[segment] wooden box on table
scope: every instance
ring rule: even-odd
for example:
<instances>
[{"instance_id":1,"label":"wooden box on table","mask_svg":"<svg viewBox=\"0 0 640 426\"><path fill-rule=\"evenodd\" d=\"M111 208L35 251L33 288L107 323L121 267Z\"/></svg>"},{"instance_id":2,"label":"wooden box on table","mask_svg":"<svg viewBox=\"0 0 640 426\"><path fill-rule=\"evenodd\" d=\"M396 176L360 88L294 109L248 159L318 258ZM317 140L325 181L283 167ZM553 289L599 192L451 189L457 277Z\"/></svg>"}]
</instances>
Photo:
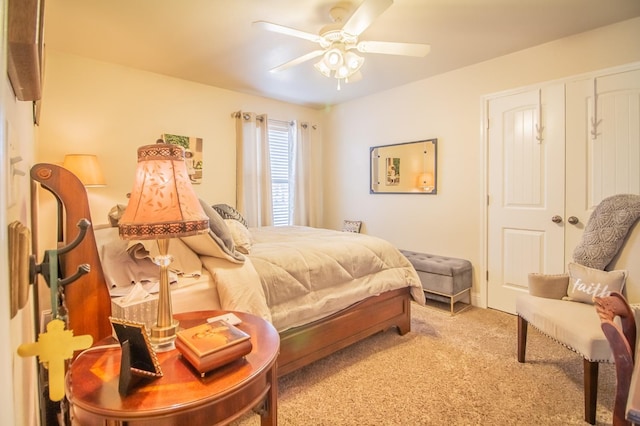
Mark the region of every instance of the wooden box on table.
<instances>
[{"instance_id":1,"label":"wooden box on table","mask_svg":"<svg viewBox=\"0 0 640 426\"><path fill-rule=\"evenodd\" d=\"M218 320L178 331L175 345L182 355L201 375L241 358L251 352L252 346L249 334L223 320Z\"/></svg>"}]
</instances>

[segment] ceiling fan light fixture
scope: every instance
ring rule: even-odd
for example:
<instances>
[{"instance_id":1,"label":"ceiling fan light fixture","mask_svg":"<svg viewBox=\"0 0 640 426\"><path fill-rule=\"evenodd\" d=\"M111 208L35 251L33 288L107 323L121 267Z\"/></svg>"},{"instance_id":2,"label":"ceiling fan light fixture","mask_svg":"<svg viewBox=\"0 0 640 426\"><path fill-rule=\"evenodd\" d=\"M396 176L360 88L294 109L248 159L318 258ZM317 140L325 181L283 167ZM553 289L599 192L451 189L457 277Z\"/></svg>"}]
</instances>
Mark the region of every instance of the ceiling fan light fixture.
<instances>
[{"instance_id":1,"label":"ceiling fan light fixture","mask_svg":"<svg viewBox=\"0 0 640 426\"><path fill-rule=\"evenodd\" d=\"M345 54L344 61L349 70L350 74L358 71L362 66L364 62L364 58L350 51Z\"/></svg>"},{"instance_id":2,"label":"ceiling fan light fixture","mask_svg":"<svg viewBox=\"0 0 640 426\"><path fill-rule=\"evenodd\" d=\"M314 64L314 67L324 76L330 78L331 76L331 70L326 64L323 57L323 59Z\"/></svg>"},{"instance_id":3,"label":"ceiling fan light fixture","mask_svg":"<svg viewBox=\"0 0 640 426\"><path fill-rule=\"evenodd\" d=\"M360 70L364 62L364 58L351 51L346 51L339 47L334 47L325 53L320 61L314 64L314 67L323 75L329 78L333 77L337 79L347 79Z\"/></svg>"},{"instance_id":4,"label":"ceiling fan light fixture","mask_svg":"<svg viewBox=\"0 0 640 426\"><path fill-rule=\"evenodd\" d=\"M331 8L330 13L333 23L322 27L318 35L265 21L257 21L253 23L269 31L283 34L318 43L320 48L276 67L271 71L280 71L302 63L317 57L323 57L314 66L322 75L328 78L334 78L338 80L338 91L342 80L346 83L359 81L362 77L360 71L365 59L354 52L421 57L429 53L430 46L426 44L379 41L359 41L360 37L374 21L379 16L394 4L393 0L361 0L359 6L353 10L351 2L341 2L335 7Z\"/></svg>"},{"instance_id":5,"label":"ceiling fan light fixture","mask_svg":"<svg viewBox=\"0 0 640 426\"><path fill-rule=\"evenodd\" d=\"M353 10L351 2L340 2L337 6L330 9L330 15L333 22L322 27L318 33L314 34L265 21L257 21L253 23L269 31L283 34L318 43L321 48L277 66L271 71L280 71L302 63L321 56L321 59L313 65L324 77L338 79L338 91L342 82L347 83L356 82L362 79L361 69L365 58L356 53L368 53L422 57L429 52L430 46L425 44L378 41L359 41L360 36L367 30L374 20L394 4L394 0L360 0L360 5Z\"/></svg>"},{"instance_id":6,"label":"ceiling fan light fixture","mask_svg":"<svg viewBox=\"0 0 640 426\"><path fill-rule=\"evenodd\" d=\"M336 48L332 48L326 52L323 58L323 61L328 68L334 71L338 69L343 65L344 61L343 53L340 49Z\"/></svg>"},{"instance_id":7,"label":"ceiling fan light fixture","mask_svg":"<svg viewBox=\"0 0 640 426\"><path fill-rule=\"evenodd\" d=\"M341 79L346 78L349 76L350 72L349 68L347 66L343 65L335 72L335 78Z\"/></svg>"}]
</instances>

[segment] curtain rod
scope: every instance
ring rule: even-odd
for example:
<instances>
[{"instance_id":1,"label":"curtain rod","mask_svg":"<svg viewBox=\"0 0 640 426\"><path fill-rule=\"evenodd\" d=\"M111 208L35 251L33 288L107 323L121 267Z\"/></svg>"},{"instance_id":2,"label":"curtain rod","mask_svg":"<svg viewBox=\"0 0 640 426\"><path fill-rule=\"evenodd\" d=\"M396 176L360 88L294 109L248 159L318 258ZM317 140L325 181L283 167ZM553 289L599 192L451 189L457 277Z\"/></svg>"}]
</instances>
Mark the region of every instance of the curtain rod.
<instances>
[{"instance_id":1,"label":"curtain rod","mask_svg":"<svg viewBox=\"0 0 640 426\"><path fill-rule=\"evenodd\" d=\"M242 116L245 120L249 120L250 116L250 113L242 113L242 111L236 111L231 113L231 117L234 118L239 118ZM259 115L255 117L257 121L263 121L263 116ZM304 122L300 124L304 128L306 128L309 124L305 122ZM312 123L311 127L314 131L317 129L317 125L313 124ZM289 121L289 125L293 126L295 124L295 120L291 120L293 121Z\"/></svg>"},{"instance_id":2,"label":"curtain rod","mask_svg":"<svg viewBox=\"0 0 640 426\"><path fill-rule=\"evenodd\" d=\"M240 112L242 111L236 111L231 113L231 117L234 118L240 118L241 114L245 120L249 120L251 116L250 113L245 112L245 113ZM259 121L263 121L264 119L262 115L256 115L256 120Z\"/></svg>"}]
</instances>

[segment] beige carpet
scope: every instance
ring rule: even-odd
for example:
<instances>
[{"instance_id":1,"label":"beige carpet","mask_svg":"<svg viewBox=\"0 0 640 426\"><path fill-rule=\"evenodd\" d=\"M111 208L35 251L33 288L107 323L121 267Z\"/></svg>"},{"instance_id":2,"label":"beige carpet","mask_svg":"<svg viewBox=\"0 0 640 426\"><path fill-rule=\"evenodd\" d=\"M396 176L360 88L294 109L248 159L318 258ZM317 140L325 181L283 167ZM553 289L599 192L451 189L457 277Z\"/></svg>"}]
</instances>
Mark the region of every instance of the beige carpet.
<instances>
[{"instance_id":1,"label":"beige carpet","mask_svg":"<svg viewBox=\"0 0 640 426\"><path fill-rule=\"evenodd\" d=\"M526 364L519 364L516 359L516 317L498 311L473 308L452 317L448 313L412 304L412 331L403 337L394 330L381 333L284 377L279 380L278 425L557 425L588 424L583 421L583 381L582 358L530 328ZM600 364L597 425L611 424L613 401L615 390L615 372L613 364ZM259 425L259 416L252 414L239 420L235 425Z\"/></svg>"}]
</instances>

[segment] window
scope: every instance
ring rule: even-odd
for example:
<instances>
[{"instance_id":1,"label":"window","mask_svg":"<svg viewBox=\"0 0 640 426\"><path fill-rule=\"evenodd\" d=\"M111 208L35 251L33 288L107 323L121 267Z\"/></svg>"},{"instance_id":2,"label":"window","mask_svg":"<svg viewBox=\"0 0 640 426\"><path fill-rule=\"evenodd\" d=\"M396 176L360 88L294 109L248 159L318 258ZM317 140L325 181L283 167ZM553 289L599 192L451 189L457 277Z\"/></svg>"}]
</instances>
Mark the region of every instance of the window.
<instances>
[{"instance_id":1,"label":"window","mask_svg":"<svg viewBox=\"0 0 640 426\"><path fill-rule=\"evenodd\" d=\"M291 192L293 188L292 176L292 152L293 142L290 130L290 123L285 121L274 120L268 119L268 134L271 172L273 215L273 226L285 226L291 224L291 205L292 199Z\"/></svg>"}]
</instances>

